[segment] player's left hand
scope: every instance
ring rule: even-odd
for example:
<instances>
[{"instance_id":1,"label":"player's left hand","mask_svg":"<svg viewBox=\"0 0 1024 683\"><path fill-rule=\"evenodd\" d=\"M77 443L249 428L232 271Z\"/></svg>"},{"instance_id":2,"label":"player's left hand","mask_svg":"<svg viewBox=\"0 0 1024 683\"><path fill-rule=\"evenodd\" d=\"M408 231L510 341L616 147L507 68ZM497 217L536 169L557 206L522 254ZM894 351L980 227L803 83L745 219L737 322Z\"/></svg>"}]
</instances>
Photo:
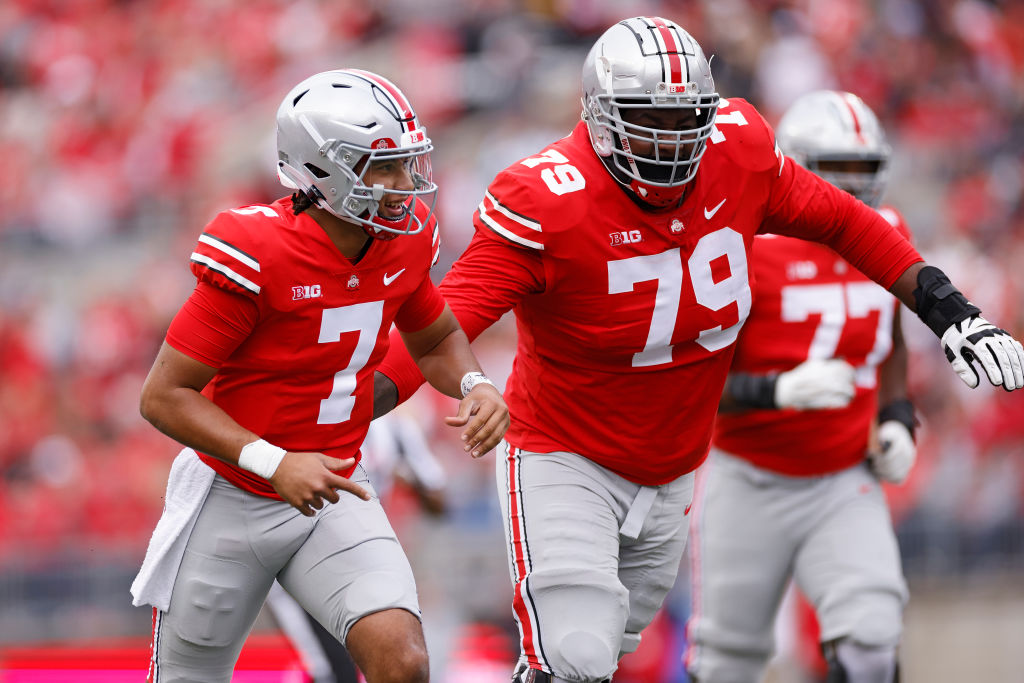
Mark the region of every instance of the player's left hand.
<instances>
[{"instance_id":1,"label":"player's left hand","mask_svg":"<svg viewBox=\"0 0 1024 683\"><path fill-rule=\"evenodd\" d=\"M974 364L975 360L980 363L991 383L1010 391L1024 387L1024 347L1004 330L996 327L980 316L975 315L965 320L952 324L941 337L941 343L947 358L958 375L969 387L976 388L980 382L980 375Z\"/></svg>"},{"instance_id":2,"label":"player's left hand","mask_svg":"<svg viewBox=\"0 0 1024 683\"><path fill-rule=\"evenodd\" d=\"M878 451L869 453L869 458L872 468L881 480L901 485L906 479L916 460L916 445L909 429L901 422L897 420L887 420L880 425L877 432Z\"/></svg>"},{"instance_id":3,"label":"player's left hand","mask_svg":"<svg viewBox=\"0 0 1024 683\"><path fill-rule=\"evenodd\" d=\"M510 421L507 407L500 393L492 384L480 382L460 401L458 415L445 417L445 423L455 427L464 426L461 437L465 444L464 450L470 453L472 457L478 458L494 448L500 441L509 427Z\"/></svg>"}]
</instances>

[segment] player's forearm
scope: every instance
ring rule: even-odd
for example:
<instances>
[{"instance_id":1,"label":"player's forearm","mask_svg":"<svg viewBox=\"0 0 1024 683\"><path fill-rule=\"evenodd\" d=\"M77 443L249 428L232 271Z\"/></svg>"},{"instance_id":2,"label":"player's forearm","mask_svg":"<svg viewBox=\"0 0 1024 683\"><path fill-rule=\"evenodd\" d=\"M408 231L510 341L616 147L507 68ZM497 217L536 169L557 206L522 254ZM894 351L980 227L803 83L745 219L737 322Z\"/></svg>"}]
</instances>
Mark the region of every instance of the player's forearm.
<instances>
[{"instance_id":1,"label":"player's forearm","mask_svg":"<svg viewBox=\"0 0 1024 683\"><path fill-rule=\"evenodd\" d=\"M260 436L244 428L220 408L194 389L186 387L179 387L168 389L148 389L144 387L140 408L141 415L163 433L186 446L236 465L243 446L258 440Z\"/></svg>"},{"instance_id":2,"label":"player's forearm","mask_svg":"<svg viewBox=\"0 0 1024 683\"><path fill-rule=\"evenodd\" d=\"M444 339L428 352L415 359L425 379L437 390L449 396L459 399L463 397L461 389L461 380L468 372L482 372L480 366L471 349L468 337L461 329L454 329Z\"/></svg>"},{"instance_id":3,"label":"player's forearm","mask_svg":"<svg viewBox=\"0 0 1024 683\"><path fill-rule=\"evenodd\" d=\"M907 399L907 386L908 360L909 354L902 336L900 316L897 314L893 324L893 348L889 356L881 365L879 369L880 373L879 386L877 400L880 408L899 400Z\"/></svg>"},{"instance_id":4,"label":"player's forearm","mask_svg":"<svg viewBox=\"0 0 1024 683\"><path fill-rule=\"evenodd\" d=\"M777 409L774 398L777 373L765 374L758 374L731 372L728 377L720 399L718 413L733 413L753 409Z\"/></svg>"},{"instance_id":5,"label":"player's forearm","mask_svg":"<svg viewBox=\"0 0 1024 683\"><path fill-rule=\"evenodd\" d=\"M378 371L374 373L374 385L373 389L374 403L372 419L376 419L386 414L392 410L397 406L399 395L397 387L394 381L384 373Z\"/></svg>"},{"instance_id":6,"label":"player's forearm","mask_svg":"<svg viewBox=\"0 0 1024 683\"><path fill-rule=\"evenodd\" d=\"M917 303L914 295L914 291L918 286L917 277L919 272L927 265L922 261L913 264L909 267L901 274L890 288L891 293L895 296L912 311L917 312Z\"/></svg>"}]
</instances>

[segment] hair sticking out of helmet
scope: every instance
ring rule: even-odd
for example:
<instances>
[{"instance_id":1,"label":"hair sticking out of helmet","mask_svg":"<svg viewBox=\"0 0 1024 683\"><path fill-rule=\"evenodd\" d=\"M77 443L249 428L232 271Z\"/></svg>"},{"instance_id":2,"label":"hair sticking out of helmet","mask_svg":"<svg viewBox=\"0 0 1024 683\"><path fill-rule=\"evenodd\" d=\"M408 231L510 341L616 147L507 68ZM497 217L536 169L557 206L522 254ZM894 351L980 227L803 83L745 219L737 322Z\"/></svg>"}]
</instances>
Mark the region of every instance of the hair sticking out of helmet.
<instances>
[{"instance_id":1,"label":"hair sticking out of helmet","mask_svg":"<svg viewBox=\"0 0 1024 683\"><path fill-rule=\"evenodd\" d=\"M284 186L304 193L319 207L342 219L359 224L371 237L389 239L401 234L416 234L428 223L433 212L437 186L433 183L430 156L433 146L404 94L392 83L379 75L355 69L321 72L299 83L284 98L277 113L278 176ZM386 160L400 164L409 178L408 188L367 184L366 179L373 168ZM404 198L401 215L381 211L381 201L385 196ZM422 201L427 207L426 212L418 208Z\"/></svg>"},{"instance_id":2,"label":"hair sticking out of helmet","mask_svg":"<svg viewBox=\"0 0 1024 683\"><path fill-rule=\"evenodd\" d=\"M593 148L614 178L646 204L659 208L671 207L679 202L687 184L694 178L713 128L719 101L708 61L696 41L676 23L657 17L634 17L612 26L595 43L585 60L583 68L583 117L587 124Z\"/></svg>"},{"instance_id":3,"label":"hair sticking out of helmet","mask_svg":"<svg viewBox=\"0 0 1024 683\"><path fill-rule=\"evenodd\" d=\"M858 96L848 92L825 90L808 93L800 97L787 109L776 129L776 136L780 149L798 163L838 187L852 194L871 206L878 207L888 179L891 149L876 115Z\"/></svg>"}]
</instances>

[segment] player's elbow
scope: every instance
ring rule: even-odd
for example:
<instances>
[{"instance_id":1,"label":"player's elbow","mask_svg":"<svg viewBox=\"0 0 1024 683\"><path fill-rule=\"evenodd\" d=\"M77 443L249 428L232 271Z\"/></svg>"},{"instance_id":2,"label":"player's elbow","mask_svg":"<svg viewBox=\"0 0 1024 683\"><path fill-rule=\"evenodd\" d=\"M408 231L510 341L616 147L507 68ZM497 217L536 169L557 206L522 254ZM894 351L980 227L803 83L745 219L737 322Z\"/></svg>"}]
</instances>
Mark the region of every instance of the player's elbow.
<instances>
[{"instance_id":1,"label":"player's elbow","mask_svg":"<svg viewBox=\"0 0 1024 683\"><path fill-rule=\"evenodd\" d=\"M167 401L162 391L148 378L143 385L140 395L139 406L140 413L143 418L158 428L163 421L162 417L166 411Z\"/></svg>"}]
</instances>

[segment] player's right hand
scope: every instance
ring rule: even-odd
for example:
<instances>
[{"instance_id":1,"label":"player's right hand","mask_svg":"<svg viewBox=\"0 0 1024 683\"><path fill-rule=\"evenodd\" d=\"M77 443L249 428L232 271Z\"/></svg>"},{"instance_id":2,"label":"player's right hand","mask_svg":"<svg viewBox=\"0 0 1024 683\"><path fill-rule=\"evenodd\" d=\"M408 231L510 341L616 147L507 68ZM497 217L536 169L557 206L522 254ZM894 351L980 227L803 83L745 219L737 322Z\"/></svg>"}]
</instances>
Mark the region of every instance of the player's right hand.
<instances>
[{"instance_id":1,"label":"player's right hand","mask_svg":"<svg viewBox=\"0 0 1024 683\"><path fill-rule=\"evenodd\" d=\"M916 460L916 447L913 436L907 426L897 420L887 420L878 427L877 438L878 446L877 451L869 452L868 456L872 467L881 480L901 485L906 479Z\"/></svg>"},{"instance_id":2,"label":"player's right hand","mask_svg":"<svg viewBox=\"0 0 1024 683\"><path fill-rule=\"evenodd\" d=\"M980 382L980 376L973 363L978 360L992 385L1011 391L1024 386L1024 346L1003 330L996 327L980 316L976 315L965 320L951 325L941 337L941 343L947 359L960 378L971 388L976 388Z\"/></svg>"},{"instance_id":3,"label":"player's right hand","mask_svg":"<svg viewBox=\"0 0 1024 683\"><path fill-rule=\"evenodd\" d=\"M367 491L347 478L334 473L351 467L356 463L354 458L340 459L313 452L287 452L269 481L279 495L286 501L306 516L312 516L327 503L336 503L340 498L339 491L345 491L366 500L371 500Z\"/></svg>"},{"instance_id":4,"label":"player's right hand","mask_svg":"<svg viewBox=\"0 0 1024 683\"><path fill-rule=\"evenodd\" d=\"M855 393L855 372L853 367L842 359L828 359L826 360L807 360L793 369L779 374L776 381L775 392L775 403L779 409L790 408L801 410L828 409L842 408L849 404Z\"/></svg>"},{"instance_id":5,"label":"player's right hand","mask_svg":"<svg viewBox=\"0 0 1024 683\"><path fill-rule=\"evenodd\" d=\"M474 458L480 457L498 445L510 425L508 409L501 394L492 384L480 382L460 401L458 415L443 418L449 426L464 426L461 437L465 444L464 448Z\"/></svg>"}]
</instances>

